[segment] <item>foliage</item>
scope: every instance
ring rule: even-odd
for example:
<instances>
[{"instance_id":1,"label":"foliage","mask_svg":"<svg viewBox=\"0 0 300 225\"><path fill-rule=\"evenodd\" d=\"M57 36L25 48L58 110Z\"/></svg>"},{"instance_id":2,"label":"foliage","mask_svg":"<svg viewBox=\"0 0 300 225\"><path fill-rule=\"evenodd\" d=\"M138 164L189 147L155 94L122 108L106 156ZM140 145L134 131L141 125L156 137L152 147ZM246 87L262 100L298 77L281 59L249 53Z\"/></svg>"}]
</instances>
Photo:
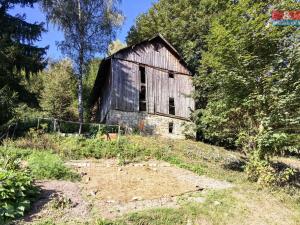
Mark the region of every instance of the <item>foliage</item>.
<instances>
[{"instance_id":1,"label":"foliage","mask_svg":"<svg viewBox=\"0 0 300 225\"><path fill-rule=\"evenodd\" d=\"M3 88L0 88L0 125L4 124L16 115L15 110L16 99L17 97L15 92L11 91L8 86L4 86Z\"/></svg>"},{"instance_id":2,"label":"foliage","mask_svg":"<svg viewBox=\"0 0 300 225\"><path fill-rule=\"evenodd\" d=\"M119 39L116 40L111 42L108 47L107 55L110 56L117 52L118 51L126 47L126 44L122 43Z\"/></svg>"},{"instance_id":3,"label":"foliage","mask_svg":"<svg viewBox=\"0 0 300 225\"><path fill-rule=\"evenodd\" d=\"M299 99L300 95L299 70L300 66L299 55L299 37L295 29L291 27L280 28L265 24L269 19L269 6L276 3L272 1L259 2L243 0L227 10L218 18L214 20L207 38L208 42L208 50L204 52L199 76L195 81L198 99L204 99L207 103L203 108L198 110L198 124L204 138L212 142L241 147L246 152L251 152L259 149L261 159L265 159L270 155L277 154L283 151L294 151L299 149L299 141L297 144L295 133L298 128L300 111Z\"/></svg>"},{"instance_id":4,"label":"foliage","mask_svg":"<svg viewBox=\"0 0 300 225\"><path fill-rule=\"evenodd\" d=\"M141 41L152 37L159 33L160 33L169 41L173 44L183 57L192 71L196 71L198 67L202 51L206 49L206 43L207 41L205 37L208 34L211 23L211 19L218 16L227 6L231 1L222 0L220 1L198 0L160 0L149 9L147 13L141 15L136 19L136 23L130 30L127 37L127 41L128 45L136 44Z\"/></svg>"},{"instance_id":5,"label":"foliage","mask_svg":"<svg viewBox=\"0 0 300 225\"><path fill-rule=\"evenodd\" d=\"M66 59L58 62L51 63L49 67L46 71L42 72L43 86L43 90L40 102L42 109L46 112L47 116L53 117L59 119L67 119L69 120L76 119L76 110L74 104L76 97L76 82L73 71L71 61Z\"/></svg>"},{"instance_id":6,"label":"foliage","mask_svg":"<svg viewBox=\"0 0 300 225\"><path fill-rule=\"evenodd\" d=\"M20 102L26 103L29 105L37 105L37 98L31 92L27 90L21 82L24 74L27 79L31 73L36 73L45 67L45 63L44 56L46 52L45 48L36 47L33 43L39 39L43 31L44 33L43 23L29 23L25 21L25 15L19 15L13 16L9 14L9 11L17 5L28 6L32 7L36 0L2 0L0 7L0 84L0 91L3 92L7 91L4 95L0 94L1 98L0 112L5 114L5 118L1 116L0 126L1 125L11 119L14 115L13 108ZM9 100L5 99L10 94L15 97ZM8 109L2 104L8 104L9 108Z\"/></svg>"},{"instance_id":7,"label":"foliage","mask_svg":"<svg viewBox=\"0 0 300 225\"><path fill-rule=\"evenodd\" d=\"M67 180L78 179L78 175L74 173L68 168L65 166L63 160L61 160L59 156L46 151L39 152L35 151L30 155L29 156L27 160L28 162L28 166L32 172L33 176L37 179L55 179L60 180L62 179Z\"/></svg>"},{"instance_id":8,"label":"foliage","mask_svg":"<svg viewBox=\"0 0 300 225\"><path fill-rule=\"evenodd\" d=\"M4 224L8 221L24 215L25 211L29 209L32 201L35 199L38 194L38 189L34 185L33 180L29 172L19 167L19 162L16 157L12 156L2 155L1 154L0 161L0 224Z\"/></svg>"},{"instance_id":9,"label":"foliage","mask_svg":"<svg viewBox=\"0 0 300 225\"><path fill-rule=\"evenodd\" d=\"M93 60L89 61L86 71L83 81L83 94L85 113L85 117L87 121L91 121L91 118L90 118L92 114L91 110L90 101L92 90L94 86L96 78L98 74L99 66L101 62L101 59L99 58L94 58Z\"/></svg>"},{"instance_id":10,"label":"foliage","mask_svg":"<svg viewBox=\"0 0 300 225\"><path fill-rule=\"evenodd\" d=\"M42 7L47 16L48 20L57 25L63 31L65 40L59 43L59 46L63 53L70 57L73 60L78 81L78 109L80 122L83 123L83 83L82 83L84 72L88 63L96 53L100 53L105 51L113 35L115 30L122 23L123 19L118 8L118 0L112 0L108 1L102 0L71 0L67 1L61 0L56 1L52 0L42 0Z\"/></svg>"},{"instance_id":11,"label":"foliage","mask_svg":"<svg viewBox=\"0 0 300 225\"><path fill-rule=\"evenodd\" d=\"M268 160L262 160L259 156L260 152L257 151L252 153L250 159L249 157L249 162L246 167L246 173L248 174L248 178L252 181L258 182L259 185L263 187L270 186L283 186L289 183L294 176L295 174L295 170L291 168L286 168L281 171L276 171L276 170Z\"/></svg>"}]
</instances>

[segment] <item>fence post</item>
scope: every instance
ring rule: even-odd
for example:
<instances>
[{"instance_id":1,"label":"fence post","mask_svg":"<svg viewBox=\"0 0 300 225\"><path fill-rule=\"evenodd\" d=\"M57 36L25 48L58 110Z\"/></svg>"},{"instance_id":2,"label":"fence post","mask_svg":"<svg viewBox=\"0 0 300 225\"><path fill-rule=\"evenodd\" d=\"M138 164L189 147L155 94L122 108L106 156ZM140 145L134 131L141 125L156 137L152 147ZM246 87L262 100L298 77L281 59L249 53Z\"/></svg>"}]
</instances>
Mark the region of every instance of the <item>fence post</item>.
<instances>
[{"instance_id":1,"label":"fence post","mask_svg":"<svg viewBox=\"0 0 300 225\"><path fill-rule=\"evenodd\" d=\"M53 131L56 132L56 119L54 119L53 126Z\"/></svg>"},{"instance_id":2,"label":"fence post","mask_svg":"<svg viewBox=\"0 0 300 225\"><path fill-rule=\"evenodd\" d=\"M15 132L17 128L18 124L18 121L17 121L14 128L12 136L12 139L14 139Z\"/></svg>"},{"instance_id":3,"label":"fence post","mask_svg":"<svg viewBox=\"0 0 300 225\"><path fill-rule=\"evenodd\" d=\"M120 133L120 125L118 125L118 132L117 143L119 146Z\"/></svg>"},{"instance_id":4,"label":"fence post","mask_svg":"<svg viewBox=\"0 0 300 225\"><path fill-rule=\"evenodd\" d=\"M38 118L37 129L39 129L40 123L40 118Z\"/></svg>"}]
</instances>

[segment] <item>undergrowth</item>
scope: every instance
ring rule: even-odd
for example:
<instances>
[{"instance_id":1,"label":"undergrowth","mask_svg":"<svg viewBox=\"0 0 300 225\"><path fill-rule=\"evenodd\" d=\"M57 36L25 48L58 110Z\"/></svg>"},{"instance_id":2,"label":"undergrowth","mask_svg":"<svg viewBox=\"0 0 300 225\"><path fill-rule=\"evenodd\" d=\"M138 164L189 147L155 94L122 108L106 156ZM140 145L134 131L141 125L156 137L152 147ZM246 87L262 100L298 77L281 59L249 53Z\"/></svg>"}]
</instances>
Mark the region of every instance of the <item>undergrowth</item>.
<instances>
[{"instance_id":1,"label":"undergrowth","mask_svg":"<svg viewBox=\"0 0 300 225\"><path fill-rule=\"evenodd\" d=\"M0 224L7 224L11 220L23 216L26 211L30 208L31 204L36 198L38 196L39 192L38 188L35 187L32 176L28 170L20 167L20 161L16 158L10 156L4 155L0 155Z\"/></svg>"}]
</instances>

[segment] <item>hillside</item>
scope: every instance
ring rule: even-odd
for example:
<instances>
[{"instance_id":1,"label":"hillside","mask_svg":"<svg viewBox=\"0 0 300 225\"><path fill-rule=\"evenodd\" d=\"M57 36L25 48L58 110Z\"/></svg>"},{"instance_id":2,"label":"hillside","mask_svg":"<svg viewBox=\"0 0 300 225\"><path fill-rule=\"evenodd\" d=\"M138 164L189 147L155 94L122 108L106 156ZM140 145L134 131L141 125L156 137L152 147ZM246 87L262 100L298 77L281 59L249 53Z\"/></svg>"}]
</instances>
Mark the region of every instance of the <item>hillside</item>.
<instances>
[{"instance_id":1,"label":"hillside","mask_svg":"<svg viewBox=\"0 0 300 225\"><path fill-rule=\"evenodd\" d=\"M50 151L64 160L67 166L72 168L73 173L81 175L81 179L66 177L46 179L40 176L37 184L42 188L42 198L35 203L32 211L24 218L15 224L153 224L300 224L300 217L299 190L291 185L283 188L262 188L259 184L248 181L246 174L243 170L244 157L239 153L199 142L184 140L172 140L152 137L132 136L123 137L117 149L117 143L98 140L59 137L51 135L44 135L36 139L23 138L15 141L6 143L6 148L0 149L10 154L17 152L23 156L23 160L30 163L31 155L37 151L46 152ZM300 160L292 158L280 158L280 161L297 162ZM45 144L42 148L41 143Z\"/></svg>"}]
</instances>

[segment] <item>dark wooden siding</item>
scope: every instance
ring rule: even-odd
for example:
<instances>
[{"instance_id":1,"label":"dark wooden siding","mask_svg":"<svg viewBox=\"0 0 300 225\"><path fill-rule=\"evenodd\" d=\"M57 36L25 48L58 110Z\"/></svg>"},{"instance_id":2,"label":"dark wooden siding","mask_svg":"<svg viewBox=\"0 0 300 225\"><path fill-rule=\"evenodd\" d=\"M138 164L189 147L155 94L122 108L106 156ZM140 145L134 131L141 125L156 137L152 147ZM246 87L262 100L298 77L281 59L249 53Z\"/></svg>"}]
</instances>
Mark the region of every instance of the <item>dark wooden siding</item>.
<instances>
[{"instance_id":1,"label":"dark wooden siding","mask_svg":"<svg viewBox=\"0 0 300 225\"><path fill-rule=\"evenodd\" d=\"M139 111L139 93L141 84L140 79L139 68L140 64L145 66L146 72L147 98L147 111L150 113L156 113L169 114L169 98L172 97L175 101L175 114L180 117L189 118L190 113L190 109L194 110L194 102L192 98L188 96L193 91L192 78L188 69L161 43L148 43L142 46L136 47L130 50L116 54L112 60L113 82L112 109L116 109L124 111ZM174 71L174 78L169 78L169 71Z\"/></svg>"},{"instance_id":2,"label":"dark wooden siding","mask_svg":"<svg viewBox=\"0 0 300 225\"><path fill-rule=\"evenodd\" d=\"M111 107L112 95L113 91L112 86L113 86L112 81L112 74L111 65L110 61L108 61L104 71L103 71L106 75L103 84L99 87L101 95L100 96L99 112L100 118L100 122L102 122L105 118Z\"/></svg>"}]
</instances>

